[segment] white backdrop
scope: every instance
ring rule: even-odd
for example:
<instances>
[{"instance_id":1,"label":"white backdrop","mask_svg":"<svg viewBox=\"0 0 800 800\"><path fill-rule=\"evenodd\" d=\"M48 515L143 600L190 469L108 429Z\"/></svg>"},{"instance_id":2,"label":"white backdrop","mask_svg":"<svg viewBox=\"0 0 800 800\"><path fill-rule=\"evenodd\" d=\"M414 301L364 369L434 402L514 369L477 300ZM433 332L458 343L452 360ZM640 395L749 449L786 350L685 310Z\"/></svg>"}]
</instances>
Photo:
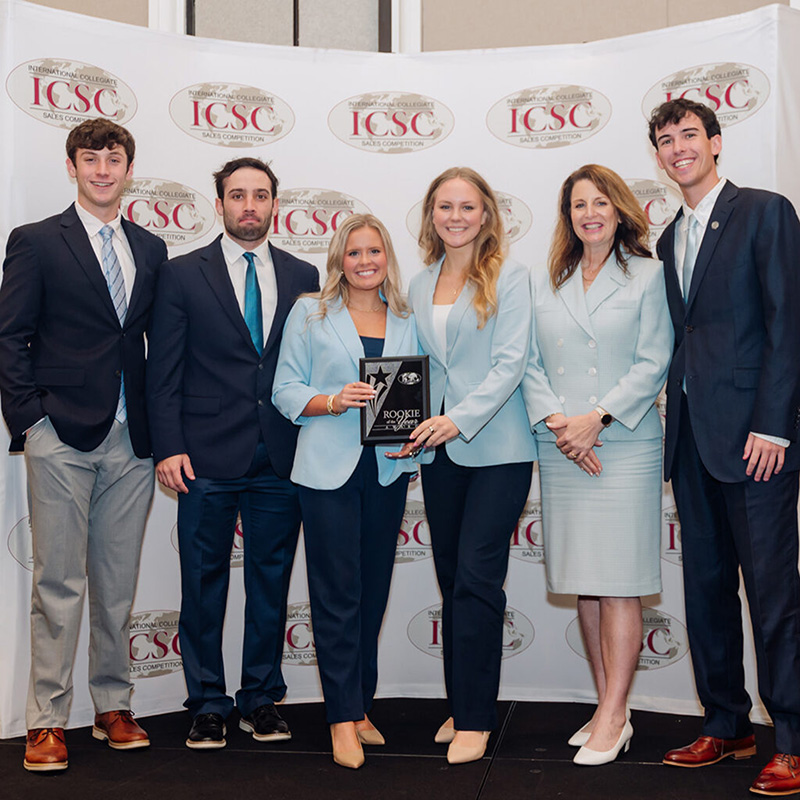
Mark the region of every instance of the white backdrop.
<instances>
[{"instance_id":1,"label":"white backdrop","mask_svg":"<svg viewBox=\"0 0 800 800\"><path fill-rule=\"evenodd\" d=\"M514 258L530 266L543 265L554 221L558 186L570 171L587 162L606 164L628 180L648 212L656 235L675 213L680 197L658 169L646 133L646 113L669 95L683 94L713 104L724 123L721 173L738 183L777 190L800 202L800 172L794 138L800 116L800 13L780 5L733 17L591 44L403 56L275 47L181 37L53 10L15 0L0 0L0 67L6 83L0 99L3 154L0 158L0 241L16 225L58 213L76 197L63 163L66 131L80 120L103 114L125 124L137 138L135 177L123 201L124 213L163 236L174 256L210 242L221 228L213 213L212 171L229 159L249 153L272 161L281 182L281 215L271 240L322 267L330 233L342 215L367 208L385 221L392 234L406 281L421 267L414 237L419 202L431 178L458 163L475 167L501 193ZM536 474L527 509L512 540L501 698L590 701L594 691L577 630L574 598L546 594ZM179 709L185 696L176 626L180 597L174 497L158 489L146 533L131 635L136 713L143 715ZM381 646L380 696L442 696L437 590L419 489L411 489ZM22 734L29 657L28 622L31 548L22 457L0 455L0 738ZM646 599L644 642L631 700L636 708L698 714L687 648L681 585L679 526L668 489L664 495L663 594ZM288 702L319 699L301 546L291 587L285 653ZM234 567L225 642L229 688L236 689L242 631L241 570ZM77 655L71 727L90 723L92 711L86 684L86 628ZM753 658L748 648L748 685L755 694ZM9 435L1 428L0 450L5 451Z\"/></svg>"}]
</instances>

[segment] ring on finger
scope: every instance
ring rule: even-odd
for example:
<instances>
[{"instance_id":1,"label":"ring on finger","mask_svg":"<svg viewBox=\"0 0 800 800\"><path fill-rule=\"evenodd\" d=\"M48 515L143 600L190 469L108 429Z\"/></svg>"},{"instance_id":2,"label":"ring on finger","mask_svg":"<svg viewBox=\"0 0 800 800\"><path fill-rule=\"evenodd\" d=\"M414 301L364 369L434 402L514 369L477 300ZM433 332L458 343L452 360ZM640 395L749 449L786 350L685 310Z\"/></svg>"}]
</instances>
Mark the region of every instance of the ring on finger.
<instances>
[{"instance_id":1,"label":"ring on finger","mask_svg":"<svg viewBox=\"0 0 800 800\"><path fill-rule=\"evenodd\" d=\"M429 425L429 430L432 435L435 431L435 427L431 425L430 427Z\"/></svg>"}]
</instances>

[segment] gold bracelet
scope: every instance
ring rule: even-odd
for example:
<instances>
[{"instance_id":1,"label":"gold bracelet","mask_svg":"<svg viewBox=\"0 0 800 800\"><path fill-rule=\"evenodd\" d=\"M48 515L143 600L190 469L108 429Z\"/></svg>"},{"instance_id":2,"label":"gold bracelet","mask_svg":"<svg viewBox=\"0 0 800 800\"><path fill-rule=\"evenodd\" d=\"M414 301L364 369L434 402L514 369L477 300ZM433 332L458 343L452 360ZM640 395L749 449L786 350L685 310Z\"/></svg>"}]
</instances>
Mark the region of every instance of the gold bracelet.
<instances>
[{"instance_id":1,"label":"gold bracelet","mask_svg":"<svg viewBox=\"0 0 800 800\"><path fill-rule=\"evenodd\" d=\"M336 395L332 394L328 396L326 407L328 414L334 416L339 416L344 412L336 412L333 408L333 402Z\"/></svg>"}]
</instances>

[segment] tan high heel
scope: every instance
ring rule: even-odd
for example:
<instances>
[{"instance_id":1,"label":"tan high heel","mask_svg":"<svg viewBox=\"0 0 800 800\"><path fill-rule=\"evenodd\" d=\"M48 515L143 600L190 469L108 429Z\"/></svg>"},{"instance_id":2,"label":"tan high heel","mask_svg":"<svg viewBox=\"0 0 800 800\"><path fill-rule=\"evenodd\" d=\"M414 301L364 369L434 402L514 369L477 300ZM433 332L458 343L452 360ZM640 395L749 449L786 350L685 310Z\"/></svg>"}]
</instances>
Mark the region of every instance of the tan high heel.
<instances>
[{"instance_id":1,"label":"tan high heel","mask_svg":"<svg viewBox=\"0 0 800 800\"><path fill-rule=\"evenodd\" d=\"M454 722L453 717L449 717L439 728L434 738L435 743L442 744L448 744L452 742L456 732L454 726Z\"/></svg>"},{"instance_id":2,"label":"tan high heel","mask_svg":"<svg viewBox=\"0 0 800 800\"><path fill-rule=\"evenodd\" d=\"M375 746L385 745L385 740L380 732L370 721L366 715L361 722L365 723L370 727L359 728L359 722L356 723L356 734L360 742L363 744Z\"/></svg>"},{"instance_id":3,"label":"tan high heel","mask_svg":"<svg viewBox=\"0 0 800 800\"><path fill-rule=\"evenodd\" d=\"M447 755L447 761L451 764L457 764L466 763L479 760L484 756L490 734L488 731L474 733L481 733L482 739L478 744L470 746L465 746L459 743L454 739L450 744Z\"/></svg>"},{"instance_id":4,"label":"tan high heel","mask_svg":"<svg viewBox=\"0 0 800 800\"><path fill-rule=\"evenodd\" d=\"M345 750L338 749L335 742L334 733L334 724L330 724L330 729L334 762L341 766L352 769L358 769L363 765L365 760L363 750L359 742L357 749Z\"/></svg>"}]
</instances>

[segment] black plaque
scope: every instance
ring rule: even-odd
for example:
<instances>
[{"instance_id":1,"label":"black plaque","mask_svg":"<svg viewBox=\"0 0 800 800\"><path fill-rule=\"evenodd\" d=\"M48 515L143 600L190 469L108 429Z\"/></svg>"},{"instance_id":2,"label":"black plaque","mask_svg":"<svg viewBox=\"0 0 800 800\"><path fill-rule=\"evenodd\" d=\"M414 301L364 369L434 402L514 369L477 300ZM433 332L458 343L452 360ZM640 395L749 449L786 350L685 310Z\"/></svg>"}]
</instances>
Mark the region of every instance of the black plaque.
<instances>
[{"instance_id":1,"label":"black plaque","mask_svg":"<svg viewBox=\"0 0 800 800\"><path fill-rule=\"evenodd\" d=\"M409 435L421 422L430 416L429 360L426 356L403 356L368 358L361 358L359 364L360 380L373 386L376 391L376 397L361 408L361 444L397 444L409 441Z\"/></svg>"}]
</instances>

